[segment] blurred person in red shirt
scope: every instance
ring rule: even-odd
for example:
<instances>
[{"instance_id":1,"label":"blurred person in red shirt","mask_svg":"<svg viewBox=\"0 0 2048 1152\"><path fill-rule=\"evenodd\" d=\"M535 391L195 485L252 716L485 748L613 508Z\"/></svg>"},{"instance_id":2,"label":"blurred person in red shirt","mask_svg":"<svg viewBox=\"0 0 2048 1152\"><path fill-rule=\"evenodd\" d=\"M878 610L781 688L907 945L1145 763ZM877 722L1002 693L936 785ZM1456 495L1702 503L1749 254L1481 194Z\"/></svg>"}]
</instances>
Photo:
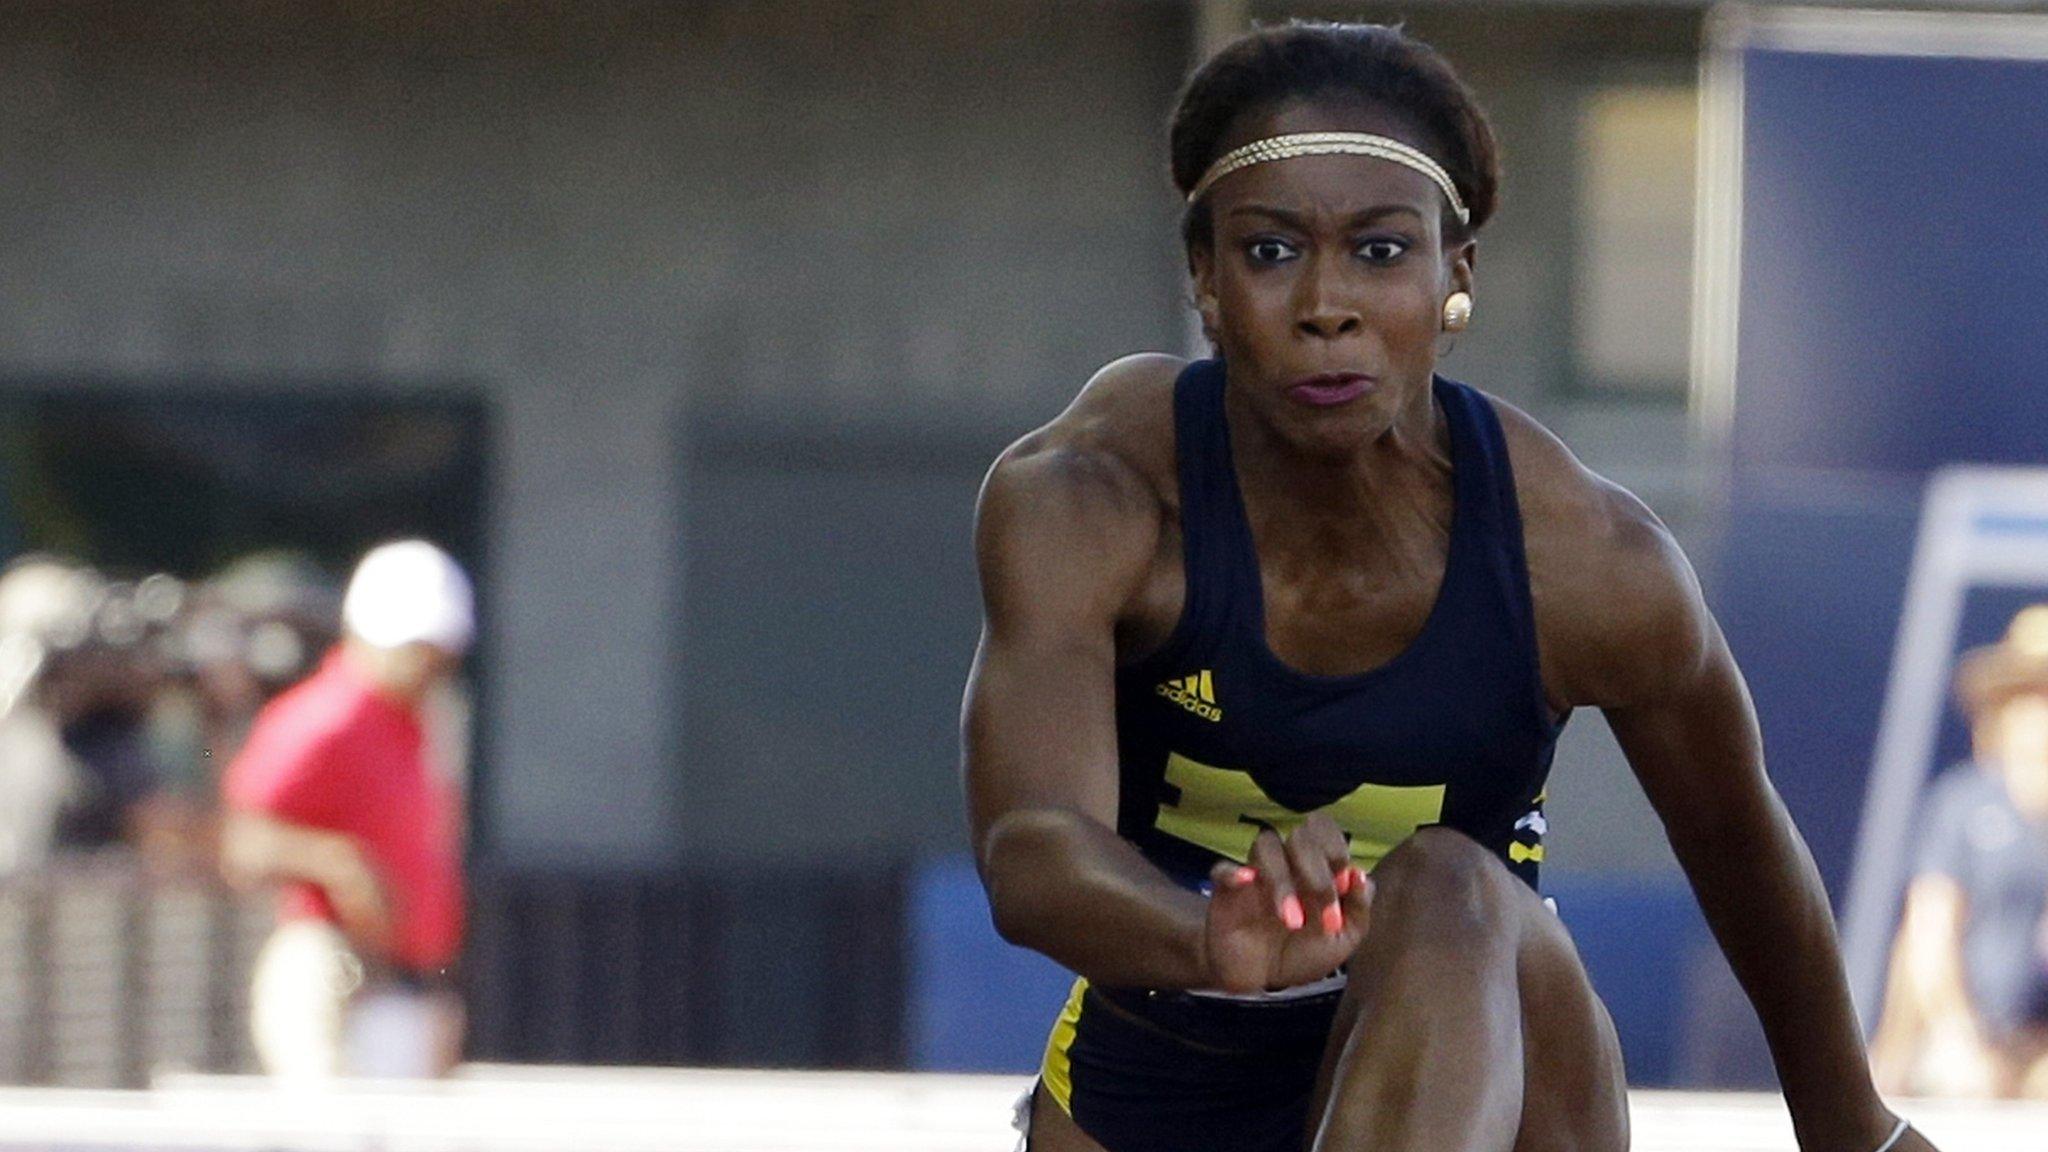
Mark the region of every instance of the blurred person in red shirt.
<instances>
[{"instance_id":1,"label":"blurred person in red shirt","mask_svg":"<svg viewBox=\"0 0 2048 1152\"><path fill-rule=\"evenodd\" d=\"M1966 652L1956 668L1956 694L1972 724L1973 759L1942 774L1926 795L1926 813L1893 956L1882 1019L1869 1051L1883 1091L1954 1096L2048 1098L2048 603L2027 608L2015 617L2001 642Z\"/></svg>"},{"instance_id":2,"label":"blurred person in red shirt","mask_svg":"<svg viewBox=\"0 0 2048 1152\"><path fill-rule=\"evenodd\" d=\"M252 997L252 1027L260 1061L274 1075L299 1081L343 1075L434 1077L459 1058L463 1011L450 974L463 942L462 816L455 787L432 771L424 714L429 696L451 680L474 636L473 592L458 564L428 542L411 540L379 546L364 557L351 579L342 606L343 638L309 677L265 705L223 778L222 868L232 882L281 884L280 923L257 960Z\"/></svg>"}]
</instances>

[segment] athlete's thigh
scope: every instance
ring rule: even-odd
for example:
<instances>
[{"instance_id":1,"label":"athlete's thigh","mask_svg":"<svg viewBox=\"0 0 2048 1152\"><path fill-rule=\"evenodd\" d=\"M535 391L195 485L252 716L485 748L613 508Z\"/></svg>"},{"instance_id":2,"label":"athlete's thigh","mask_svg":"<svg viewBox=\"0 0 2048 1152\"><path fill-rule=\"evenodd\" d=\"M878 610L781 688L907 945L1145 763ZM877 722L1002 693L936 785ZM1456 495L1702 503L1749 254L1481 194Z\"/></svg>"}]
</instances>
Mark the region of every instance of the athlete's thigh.
<instances>
[{"instance_id":1,"label":"athlete's thigh","mask_svg":"<svg viewBox=\"0 0 2048 1152\"><path fill-rule=\"evenodd\" d=\"M1104 1152L1101 1146L1083 1132L1050 1095L1042 1083L1033 1092L1026 1152Z\"/></svg>"},{"instance_id":2,"label":"athlete's thigh","mask_svg":"<svg viewBox=\"0 0 2048 1152\"><path fill-rule=\"evenodd\" d=\"M1538 906L1526 927L1518 974L1522 1004L1525 1083L1523 1121L1514 1152L1620 1152L1628 1147L1629 1135L1625 1073L1618 1038L1610 1016L1594 990L1568 934L1552 913Z\"/></svg>"}]
</instances>

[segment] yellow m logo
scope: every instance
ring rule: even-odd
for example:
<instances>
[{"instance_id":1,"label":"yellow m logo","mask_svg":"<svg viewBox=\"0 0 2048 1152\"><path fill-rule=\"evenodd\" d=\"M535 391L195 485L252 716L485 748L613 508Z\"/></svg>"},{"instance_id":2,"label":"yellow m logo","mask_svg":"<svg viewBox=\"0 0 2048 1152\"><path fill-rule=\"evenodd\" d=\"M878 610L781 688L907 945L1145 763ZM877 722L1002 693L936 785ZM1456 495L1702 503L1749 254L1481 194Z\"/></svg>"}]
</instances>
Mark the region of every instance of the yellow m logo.
<instances>
[{"instance_id":1,"label":"yellow m logo","mask_svg":"<svg viewBox=\"0 0 2048 1152\"><path fill-rule=\"evenodd\" d=\"M1271 827L1284 838L1304 822L1308 814L1295 812L1269 797L1247 773L1205 765L1175 753L1169 755L1164 780L1179 790L1178 802L1160 805L1155 821L1157 830L1243 863L1261 827ZM1365 784L1322 808L1349 838L1351 859L1368 872L1391 849L1422 826L1440 822L1444 801L1445 785L1399 786Z\"/></svg>"}]
</instances>

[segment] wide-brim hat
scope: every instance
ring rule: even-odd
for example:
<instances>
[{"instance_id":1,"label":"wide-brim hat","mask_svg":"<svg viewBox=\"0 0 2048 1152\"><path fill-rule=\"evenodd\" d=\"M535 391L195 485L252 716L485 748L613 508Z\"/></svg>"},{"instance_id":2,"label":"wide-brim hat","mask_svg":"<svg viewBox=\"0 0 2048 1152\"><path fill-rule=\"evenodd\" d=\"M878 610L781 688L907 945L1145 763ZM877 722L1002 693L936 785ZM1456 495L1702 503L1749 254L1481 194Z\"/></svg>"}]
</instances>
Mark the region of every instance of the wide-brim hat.
<instances>
[{"instance_id":1,"label":"wide-brim hat","mask_svg":"<svg viewBox=\"0 0 2048 1152\"><path fill-rule=\"evenodd\" d=\"M1975 714L2025 692L2048 693L2048 603L2029 606L2016 614L2000 642L1971 649L1958 658L1954 687L1959 701L1966 711Z\"/></svg>"}]
</instances>

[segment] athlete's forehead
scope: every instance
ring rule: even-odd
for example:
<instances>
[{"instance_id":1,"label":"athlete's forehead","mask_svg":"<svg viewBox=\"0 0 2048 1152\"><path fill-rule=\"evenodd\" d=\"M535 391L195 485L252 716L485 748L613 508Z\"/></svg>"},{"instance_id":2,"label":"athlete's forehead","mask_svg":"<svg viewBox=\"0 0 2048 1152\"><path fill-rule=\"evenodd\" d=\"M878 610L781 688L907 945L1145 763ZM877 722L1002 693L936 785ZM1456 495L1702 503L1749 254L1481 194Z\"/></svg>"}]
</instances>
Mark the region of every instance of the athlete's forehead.
<instances>
[{"instance_id":1,"label":"athlete's forehead","mask_svg":"<svg viewBox=\"0 0 2048 1152\"><path fill-rule=\"evenodd\" d=\"M1218 222L1251 214L1288 214L1356 223L1368 217L1392 217L1404 214L1432 221L1443 208L1443 194L1428 177L1405 165L1367 156L1312 155L1253 165L1224 177L1209 195ZM1354 132L1387 137L1433 155L1440 149L1408 117L1383 105L1358 102L1296 101L1238 119L1221 144L1225 151L1258 140L1301 133Z\"/></svg>"}]
</instances>

